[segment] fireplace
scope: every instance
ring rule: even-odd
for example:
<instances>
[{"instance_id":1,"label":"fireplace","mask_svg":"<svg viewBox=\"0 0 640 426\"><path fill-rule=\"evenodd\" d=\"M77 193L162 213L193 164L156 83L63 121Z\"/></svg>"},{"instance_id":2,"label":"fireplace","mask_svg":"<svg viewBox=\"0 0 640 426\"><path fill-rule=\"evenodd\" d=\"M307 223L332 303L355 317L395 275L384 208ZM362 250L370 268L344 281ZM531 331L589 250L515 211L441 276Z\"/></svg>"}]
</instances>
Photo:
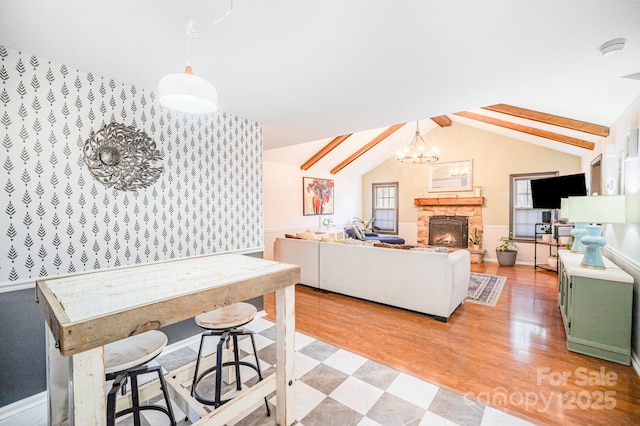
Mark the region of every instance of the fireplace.
<instances>
[{"instance_id":1,"label":"fireplace","mask_svg":"<svg viewBox=\"0 0 640 426\"><path fill-rule=\"evenodd\" d=\"M466 248L468 245L468 216L432 216L429 222L429 245L438 246L442 246L454 248Z\"/></svg>"}]
</instances>

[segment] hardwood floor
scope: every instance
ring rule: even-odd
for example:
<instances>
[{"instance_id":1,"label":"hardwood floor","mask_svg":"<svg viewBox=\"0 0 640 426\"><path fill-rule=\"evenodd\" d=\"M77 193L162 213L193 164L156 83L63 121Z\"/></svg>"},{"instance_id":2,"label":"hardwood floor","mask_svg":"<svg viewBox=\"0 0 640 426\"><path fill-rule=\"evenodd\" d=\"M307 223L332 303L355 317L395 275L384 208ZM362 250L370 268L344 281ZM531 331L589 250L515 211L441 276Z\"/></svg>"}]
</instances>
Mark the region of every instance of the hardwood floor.
<instances>
[{"instance_id":1,"label":"hardwood floor","mask_svg":"<svg viewBox=\"0 0 640 426\"><path fill-rule=\"evenodd\" d=\"M467 303L457 309L448 323L441 323L428 316L343 296L318 292L304 286L296 286L296 329L302 332L458 393L485 404L539 424L596 425L623 425L640 423L640 379L634 368L567 351L565 341L565 335L557 303L557 275L528 266L502 267L495 263L472 264L471 271L506 276L507 280L497 305L493 307ZM265 296L265 309L269 319L275 319L273 294Z\"/></svg>"}]
</instances>

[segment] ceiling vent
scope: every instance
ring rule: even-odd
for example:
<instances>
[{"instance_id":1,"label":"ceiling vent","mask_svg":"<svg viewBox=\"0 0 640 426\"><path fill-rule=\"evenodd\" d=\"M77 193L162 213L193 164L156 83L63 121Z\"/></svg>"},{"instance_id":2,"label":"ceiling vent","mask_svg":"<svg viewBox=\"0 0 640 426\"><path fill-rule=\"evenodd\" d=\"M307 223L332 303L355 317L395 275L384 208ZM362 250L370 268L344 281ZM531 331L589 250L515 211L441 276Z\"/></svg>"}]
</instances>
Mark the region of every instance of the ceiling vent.
<instances>
[{"instance_id":1,"label":"ceiling vent","mask_svg":"<svg viewBox=\"0 0 640 426\"><path fill-rule=\"evenodd\" d=\"M627 40L623 38L617 38L608 41L602 44L598 49L603 56L608 56L624 49Z\"/></svg>"}]
</instances>

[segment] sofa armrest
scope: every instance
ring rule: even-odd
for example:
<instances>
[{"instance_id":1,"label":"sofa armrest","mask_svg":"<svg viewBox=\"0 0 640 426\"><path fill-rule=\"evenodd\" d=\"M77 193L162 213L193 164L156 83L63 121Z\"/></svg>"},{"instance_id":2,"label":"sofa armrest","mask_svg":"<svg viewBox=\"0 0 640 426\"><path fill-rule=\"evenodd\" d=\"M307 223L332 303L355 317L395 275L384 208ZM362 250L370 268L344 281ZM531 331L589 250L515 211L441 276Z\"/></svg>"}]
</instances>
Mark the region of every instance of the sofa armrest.
<instances>
[{"instance_id":1,"label":"sofa armrest","mask_svg":"<svg viewBox=\"0 0 640 426\"><path fill-rule=\"evenodd\" d=\"M464 301L468 294L469 281L470 277L470 254L468 250L461 249L449 254L447 260L450 270L451 278L452 282L449 308L451 312Z\"/></svg>"}]
</instances>

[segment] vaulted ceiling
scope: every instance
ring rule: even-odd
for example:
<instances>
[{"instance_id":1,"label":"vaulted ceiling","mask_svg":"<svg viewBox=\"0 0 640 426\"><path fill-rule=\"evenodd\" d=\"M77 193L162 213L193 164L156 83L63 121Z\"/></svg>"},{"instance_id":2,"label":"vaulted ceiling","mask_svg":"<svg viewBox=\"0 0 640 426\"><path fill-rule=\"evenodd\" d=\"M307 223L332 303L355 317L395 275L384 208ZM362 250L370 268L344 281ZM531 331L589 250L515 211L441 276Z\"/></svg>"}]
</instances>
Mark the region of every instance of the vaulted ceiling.
<instances>
[{"instance_id":1,"label":"vaulted ceiling","mask_svg":"<svg viewBox=\"0 0 640 426\"><path fill-rule=\"evenodd\" d=\"M640 72L640 0L454 0L450 1L334 0L307 3L294 0L234 0L231 15L190 41L190 61L196 74L212 82L219 92L220 110L263 122L265 150L305 143L317 146L300 164L337 137L353 134L332 151L343 159L330 167L339 166L395 124L419 122L423 133L437 125L430 117L473 125L580 155L588 148L566 143L574 139L595 142L600 136L554 124L547 124L482 107L503 104L608 127L640 93L640 80L626 77ZM229 0L115 0L102 2L78 0L3 0L0 4L0 44L153 91L162 75L183 70L186 60L186 21L192 19L197 28L203 29L228 11ZM390 154L410 140L416 126L412 124L399 127L392 134L360 157L375 162L376 156ZM604 58L597 49L603 43L618 36L629 40L623 52ZM526 128L548 132L537 135L520 132ZM564 135L559 142L552 134ZM356 159L347 168L355 167Z\"/></svg>"},{"instance_id":2,"label":"vaulted ceiling","mask_svg":"<svg viewBox=\"0 0 640 426\"><path fill-rule=\"evenodd\" d=\"M609 136L609 127L503 104L496 104L472 111L463 111L408 123L399 123L383 128L348 134L298 145L273 149L265 151L264 157L268 161L299 165L302 170L316 169L329 170L332 175L346 169L351 174L361 174L365 173L407 146L414 134L417 125L427 142L446 150L438 141L431 140L430 133L436 127L448 127L459 123L580 157L593 151L597 140Z\"/></svg>"}]
</instances>

